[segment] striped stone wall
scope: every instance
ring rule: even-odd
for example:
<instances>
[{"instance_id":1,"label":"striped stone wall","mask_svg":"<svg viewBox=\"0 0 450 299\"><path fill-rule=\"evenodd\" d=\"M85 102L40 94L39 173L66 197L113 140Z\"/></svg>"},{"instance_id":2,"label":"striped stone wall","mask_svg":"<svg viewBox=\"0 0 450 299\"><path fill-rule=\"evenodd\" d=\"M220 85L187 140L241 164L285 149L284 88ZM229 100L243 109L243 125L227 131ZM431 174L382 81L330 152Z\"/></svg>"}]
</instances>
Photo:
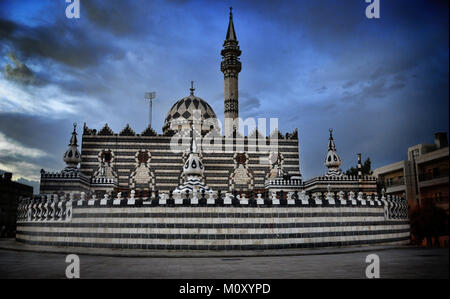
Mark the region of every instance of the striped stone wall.
<instances>
[{"instance_id":1,"label":"striped stone wall","mask_svg":"<svg viewBox=\"0 0 450 299\"><path fill-rule=\"evenodd\" d=\"M165 192L175 189L181 182L180 178L183 162L183 153L173 153L170 148L171 137L159 135L155 136L123 136L117 135L111 136L89 135L83 135L81 152L82 158L80 169L86 175L92 176L100 168L100 158L99 153L104 150L111 150L114 158L111 164L118 177L119 187L130 188L130 178L138 166L137 154L141 149L149 152L150 159L148 165L153 176L152 181L158 190ZM249 140L251 144L257 144L256 139L243 139L245 153L249 159L246 164L251 180L247 185L234 184L232 177L241 177L235 174L236 164L235 153L223 151L224 138L221 144L211 147L216 152L212 153L202 152L203 160L205 167L205 179L208 186L216 190L238 190L264 189L265 180L270 168L267 161L270 151L269 138L264 146L259 147L257 151L248 147ZM282 156L283 169L289 174L295 176L300 176L299 163L299 150L297 138L284 138L278 140L278 149ZM142 189L137 185L135 189Z\"/></svg>"},{"instance_id":2,"label":"striped stone wall","mask_svg":"<svg viewBox=\"0 0 450 299\"><path fill-rule=\"evenodd\" d=\"M79 192L88 192L90 187L90 177L78 172L70 173L41 173L40 188L40 194L44 194L57 193L75 190Z\"/></svg>"},{"instance_id":3,"label":"striped stone wall","mask_svg":"<svg viewBox=\"0 0 450 299\"><path fill-rule=\"evenodd\" d=\"M370 176L351 176L343 175L341 176L331 176L329 177L325 176L315 177L304 182L304 190L311 193L320 192L327 192L329 185L331 188L331 190L341 190L346 192L350 191L359 190L365 193L370 194L375 194L377 191L377 181L376 177Z\"/></svg>"},{"instance_id":4,"label":"striped stone wall","mask_svg":"<svg viewBox=\"0 0 450 299\"><path fill-rule=\"evenodd\" d=\"M109 204L105 206L90 205L86 200L81 206L75 204L61 221L48 221L44 219L36 221L18 220L16 241L34 245L109 248L174 250L234 250L331 247L376 244L408 244L410 237L410 226L407 217L391 217L384 206L336 206L320 207L310 206L302 207L296 206L234 207L216 206L212 207L202 206L195 207L175 206L145 206L139 205L127 206L126 201L116 206Z\"/></svg>"}]
</instances>

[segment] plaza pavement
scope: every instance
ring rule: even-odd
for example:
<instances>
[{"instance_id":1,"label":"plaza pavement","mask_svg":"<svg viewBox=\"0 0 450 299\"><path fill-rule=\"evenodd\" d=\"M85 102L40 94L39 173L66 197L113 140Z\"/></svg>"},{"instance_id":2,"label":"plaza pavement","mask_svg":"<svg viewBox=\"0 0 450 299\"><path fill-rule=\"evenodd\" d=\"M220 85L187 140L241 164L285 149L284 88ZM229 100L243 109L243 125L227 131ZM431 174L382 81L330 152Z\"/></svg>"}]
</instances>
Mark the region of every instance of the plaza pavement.
<instances>
[{"instance_id":1,"label":"plaza pavement","mask_svg":"<svg viewBox=\"0 0 450 299\"><path fill-rule=\"evenodd\" d=\"M380 257L380 278L449 278L449 249L420 248L408 246L367 246L363 247L304 250L292 250L264 252L232 252L227 254L215 252L197 252L193 256L191 252L165 253L161 252L153 257L137 252L130 257L130 252L117 252L106 255L98 255L91 249L87 249L85 253L77 252L80 258L80 278L110 278L203 279L294 279L326 278L365 279L365 270L368 265L365 260L367 255L374 253ZM65 278L65 270L68 265L65 261L67 253L75 253L62 248L52 250L61 252L32 252L27 246L19 245L13 240L1 240L0 245L0 278Z\"/></svg>"}]
</instances>

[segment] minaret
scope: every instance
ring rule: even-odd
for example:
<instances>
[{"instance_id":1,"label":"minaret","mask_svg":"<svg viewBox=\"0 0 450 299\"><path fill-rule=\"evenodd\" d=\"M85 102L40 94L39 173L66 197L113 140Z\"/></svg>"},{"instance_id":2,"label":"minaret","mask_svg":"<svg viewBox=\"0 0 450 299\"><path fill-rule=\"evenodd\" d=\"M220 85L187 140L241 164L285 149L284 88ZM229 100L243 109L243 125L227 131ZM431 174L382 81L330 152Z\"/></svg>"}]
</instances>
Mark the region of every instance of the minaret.
<instances>
[{"instance_id":1,"label":"minaret","mask_svg":"<svg viewBox=\"0 0 450 299\"><path fill-rule=\"evenodd\" d=\"M229 23L226 38L223 45L223 49L221 52L222 57L221 70L224 75L224 100L225 136L231 136L234 130L238 131L237 120L235 126L232 121L239 117L238 108L238 75L241 70L241 63L239 59L241 52L239 48L233 23L232 9L230 6L230 12Z\"/></svg>"},{"instance_id":2,"label":"minaret","mask_svg":"<svg viewBox=\"0 0 450 299\"><path fill-rule=\"evenodd\" d=\"M342 162L337 152L332 133L334 131L331 129L329 129L330 136L329 139L328 151L324 165L328 167L328 171L325 175L326 177L337 176L343 176L342 171L338 168L341 166Z\"/></svg>"}]
</instances>

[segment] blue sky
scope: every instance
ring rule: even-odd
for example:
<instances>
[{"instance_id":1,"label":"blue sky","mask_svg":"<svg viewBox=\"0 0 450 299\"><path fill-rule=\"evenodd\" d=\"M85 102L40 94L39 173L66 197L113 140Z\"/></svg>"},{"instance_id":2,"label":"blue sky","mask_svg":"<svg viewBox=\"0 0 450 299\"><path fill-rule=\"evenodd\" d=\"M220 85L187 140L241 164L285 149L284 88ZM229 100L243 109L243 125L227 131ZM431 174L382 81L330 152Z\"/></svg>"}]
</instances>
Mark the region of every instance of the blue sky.
<instances>
[{"instance_id":1,"label":"blue sky","mask_svg":"<svg viewBox=\"0 0 450 299\"><path fill-rule=\"evenodd\" d=\"M91 128L100 129L106 122L117 133L128 123L137 132L144 131L148 120L148 105L143 98L144 92L156 90L157 96L153 108L153 126L160 133L166 114L175 101L187 95L191 79L195 81L196 95L208 101L219 117L223 119L223 75L220 71L220 53L228 24L228 7L233 6L235 28L242 52L241 60L243 67L239 79L241 117L278 117L280 129L283 133L299 128L300 146L300 171L306 179L326 172L323 162L327 148L328 129L333 128L337 148L342 158L344 170L356 164L356 153L371 158L374 168L406 158L407 148L418 143L433 143L433 132L448 131L449 62L448 49L448 1L381 0L381 18L368 20L365 16L365 0L267 1L196 1L192 0L152 1L81 1L81 19L65 18L66 1L5 0L0 3L0 169L14 172L16 178L38 181L40 168L57 171L64 167L62 156L67 146L73 121L79 123L79 134L84 121Z\"/></svg>"}]
</instances>

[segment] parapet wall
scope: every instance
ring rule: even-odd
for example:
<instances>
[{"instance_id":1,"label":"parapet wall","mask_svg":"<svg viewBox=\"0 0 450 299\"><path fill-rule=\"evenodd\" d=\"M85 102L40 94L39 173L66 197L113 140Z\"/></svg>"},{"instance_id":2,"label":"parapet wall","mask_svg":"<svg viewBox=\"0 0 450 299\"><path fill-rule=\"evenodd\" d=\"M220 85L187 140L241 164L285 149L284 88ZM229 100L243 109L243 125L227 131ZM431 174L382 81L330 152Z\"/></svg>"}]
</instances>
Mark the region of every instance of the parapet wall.
<instances>
[{"instance_id":1,"label":"parapet wall","mask_svg":"<svg viewBox=\"0 0 450 299\"><path fill-rule=\"evenodd\" d=\"M313 201L303 204L297 200L290 206L287 202L275 203L266 202L262 205L250 206L237 203L228 205L218 204L209 206L205 204L189 206L169 204L146 203L139 200L131 202L123 200L91 201L67 202L51 206L41 203L31 203L20 205L16 241L34 245L109 248L176 250L258 250L292 248L310 248L378 244L409 244L410 228L406 207L400 202L388 201L349 202L321 203L317 204Z\"/></svg>"}]
</instances>

